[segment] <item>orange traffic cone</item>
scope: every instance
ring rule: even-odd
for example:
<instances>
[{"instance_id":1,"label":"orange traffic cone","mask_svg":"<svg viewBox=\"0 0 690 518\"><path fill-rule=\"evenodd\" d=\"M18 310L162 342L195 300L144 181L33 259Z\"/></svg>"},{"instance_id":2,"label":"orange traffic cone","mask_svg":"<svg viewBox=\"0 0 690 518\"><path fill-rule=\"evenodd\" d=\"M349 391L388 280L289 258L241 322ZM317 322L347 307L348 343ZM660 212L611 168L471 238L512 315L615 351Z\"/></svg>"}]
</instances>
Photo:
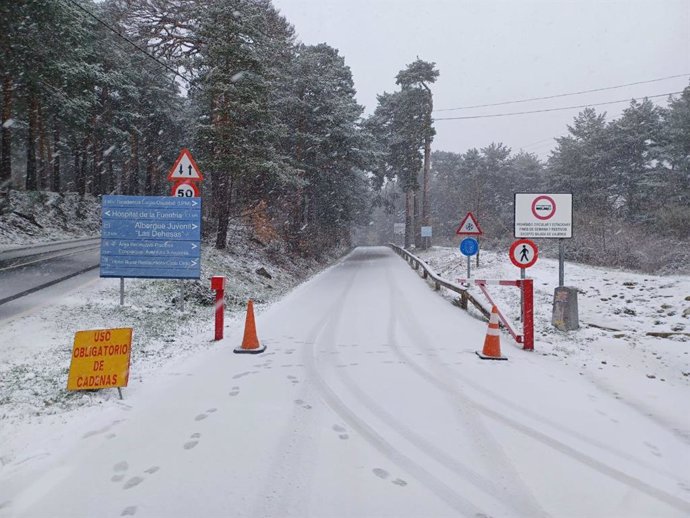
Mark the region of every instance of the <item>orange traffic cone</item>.
<instances>
[{"instance_id":1,"label":"orange traffic cone","mask_svg":"<svg viewBox=\"0 0 690 518\"><path fill-rule=\"evenodd\" d=\"M485 339L482 353L476 351L476 354L482 359L503 360L507 360L507 358L501 355L500 348L499 321L497 306L493 305L486 336Z\"/></svg>"},{"instance_id":2,"label":"orange traffic cone","mask_svg":"<svg viewBox=\"0 0 690 518\"><path fill-rule=\"evenodd\" d=\"M247 310L243 340L241 346L234 349L234 353L241 353L256 354L264 352L266 349L266 345L261 345L258 339L256 331L253 307L253 301L249 299Z\"/></svg>"}]
</instances>

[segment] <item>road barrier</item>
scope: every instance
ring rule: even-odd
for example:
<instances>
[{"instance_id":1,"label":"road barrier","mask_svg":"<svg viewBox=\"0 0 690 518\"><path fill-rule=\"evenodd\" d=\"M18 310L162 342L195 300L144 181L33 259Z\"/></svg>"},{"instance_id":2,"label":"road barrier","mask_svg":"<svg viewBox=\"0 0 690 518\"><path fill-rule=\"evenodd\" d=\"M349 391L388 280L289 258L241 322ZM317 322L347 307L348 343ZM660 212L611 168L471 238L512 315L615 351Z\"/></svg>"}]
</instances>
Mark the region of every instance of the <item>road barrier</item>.
<instances>
[{"instance_id":1,"label":"road barrier","mask_svg":"<svg viewBox=\"0 0 690 518\"><path fill-rule=\"evenodd\" d=\"M426 263L406 250L390 242L389 246L400 256L408 262L413 269L422 271L422 277L425 279L431 279L434 284L435 290L439 291L441 286L459 295L458 305L464 310L468 310L468 302L477 308L488 321L490 318L490 310L486 308L474 297L469 293L466 286L461 286L442 278Z\"/></svg>"},{"instance_id":2,"label":"road barrier","mask_svg":"<svg viewBox=\"0 0 690 518\"><path fill-rule=\"evenodd\" d=\"M522 313L523 331L522 335L517 334L499 309L498 313L501 324L505 327L517 343L523 344L523 350L533 350L534 346L533 311L533 279L511 281L507 280L471 280L459 279L464 285L454 283L442 278L426 263L406 250L389 242L389 247L409 263L412 268L418 271L421 269L423 278L432 280L438 292L441 286L460 295L458 305L467 311L469 302L478 309L486 319L490 320L491 312L486 308L474 297L468 291L469 284L477 284L492 306L496 305L486 289L486 285L516 286L523 291L525 302Z\"/></svg>"}]
</instances>

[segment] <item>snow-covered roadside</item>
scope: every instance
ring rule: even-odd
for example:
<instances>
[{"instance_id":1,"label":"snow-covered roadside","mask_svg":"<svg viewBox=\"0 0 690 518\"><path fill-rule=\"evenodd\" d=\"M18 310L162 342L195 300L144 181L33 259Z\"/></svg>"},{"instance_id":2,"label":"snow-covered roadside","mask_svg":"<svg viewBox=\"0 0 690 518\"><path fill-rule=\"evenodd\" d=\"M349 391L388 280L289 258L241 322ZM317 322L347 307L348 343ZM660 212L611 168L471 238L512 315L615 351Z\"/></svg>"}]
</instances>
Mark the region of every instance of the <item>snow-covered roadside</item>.
<instances>
[{"instance_id":1,"label":"snow-covered roadside","mask_svg":"<svg viewBox=\"0 0 690 518\"><path fill-rule=\"evenodd\" d=\"M690 443L690 323L690 276L659 276L599 268L565 262L565 284L577 288L581 329L565 333L558 331L551 325L553 292L558 283L558 260L541 258L526 274L535 280L535 353L556 357L602 388L622 399L624 394L628 404L672 427L686 442ZM456 248L434 247L416 254L442 276L452 280L466 277L467 261ZM519 279L519 271L509 260L507 254L482 250L478 269L472 258L472 277L478 279ZM491 286L489 292L505 314L516 324L519 313L519 292L516 288ZM522 354L512 340L504 338L504 354ZM471 291L479 300L486 300L478 287L471 287ZM666 337L650 336L648 332L675 333ZM458 296L444 288L443 295L450 299Z\"/></svg>"},{"instance_id":2,"label":"snow-covered roadside","mask_svg":"<svg viewBox=\"0 0 690 518\"><path fill-rule=\"evenodd\" d=\"M180 281L127 279L125 306L119 306L119 279L98 279L65 295L59 305L43 307L20 316L0 321L1 350L0 369L0 473L26 463L40 462L44 452L53 450L55 445L80 438L80 423L98 423L102 408L114 405L127 406L127 396L146 384L168 377L171 369L214 345L212 295L208 278L212 275L227 275L225 334L242 326L248 298L253 298L258 314L298 284L324 267L345 250L337 251L320 261L288 258L277 243L263 247L251 242L248 235L240 230L226 252L218 252L210 246L203 247L201 281L185 281L185 310L181 312L176 302L180 292ZM115 390L68 392L65 388L74 333L78 330L129 327L134 328L130 382L124 392L125 398L121 403Z\"/></svg>"}]
</instances>

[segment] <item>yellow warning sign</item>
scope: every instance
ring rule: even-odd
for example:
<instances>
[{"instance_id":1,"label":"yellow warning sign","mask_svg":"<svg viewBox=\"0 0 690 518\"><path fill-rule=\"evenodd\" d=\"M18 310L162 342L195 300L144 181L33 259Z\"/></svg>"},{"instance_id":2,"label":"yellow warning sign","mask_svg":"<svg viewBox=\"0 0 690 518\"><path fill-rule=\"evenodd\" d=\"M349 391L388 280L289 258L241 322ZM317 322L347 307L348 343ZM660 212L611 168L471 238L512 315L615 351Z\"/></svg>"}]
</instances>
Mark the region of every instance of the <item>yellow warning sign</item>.
<instances>
[{"instance_id":1,"label":"yellow warning sign","mask_svg":"<svg viewBox=\"0 0 690 518\"><path fill-rule=\"evenodd\" d=\"M68 390L91 390L96 389L127 386L129 373L132 332L132 328L119 328L115 329L109 329L78 331L75 336L67 387Z\"/></svg>"}]
</instances>

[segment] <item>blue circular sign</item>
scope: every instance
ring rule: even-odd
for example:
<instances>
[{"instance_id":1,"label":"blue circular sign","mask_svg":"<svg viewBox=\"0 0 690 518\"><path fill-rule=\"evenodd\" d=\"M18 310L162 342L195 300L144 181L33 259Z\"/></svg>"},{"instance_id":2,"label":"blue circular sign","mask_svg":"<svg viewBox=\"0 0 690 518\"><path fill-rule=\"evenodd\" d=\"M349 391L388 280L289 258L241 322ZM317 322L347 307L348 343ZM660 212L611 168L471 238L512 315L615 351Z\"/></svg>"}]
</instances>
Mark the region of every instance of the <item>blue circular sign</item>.
<instances>
[{"instance_id":1,"label":"blue circular sign","mask_svg":"<svg viewBox=\"0 0 690 518\"><path fill-rule=\"evenodd\" d=\"M479 247L478 241L475 238L470 237L463 239L460 243L459 248L462 254L466 256L472 256L478 253Z\"/></svg>"}]
</instances>

